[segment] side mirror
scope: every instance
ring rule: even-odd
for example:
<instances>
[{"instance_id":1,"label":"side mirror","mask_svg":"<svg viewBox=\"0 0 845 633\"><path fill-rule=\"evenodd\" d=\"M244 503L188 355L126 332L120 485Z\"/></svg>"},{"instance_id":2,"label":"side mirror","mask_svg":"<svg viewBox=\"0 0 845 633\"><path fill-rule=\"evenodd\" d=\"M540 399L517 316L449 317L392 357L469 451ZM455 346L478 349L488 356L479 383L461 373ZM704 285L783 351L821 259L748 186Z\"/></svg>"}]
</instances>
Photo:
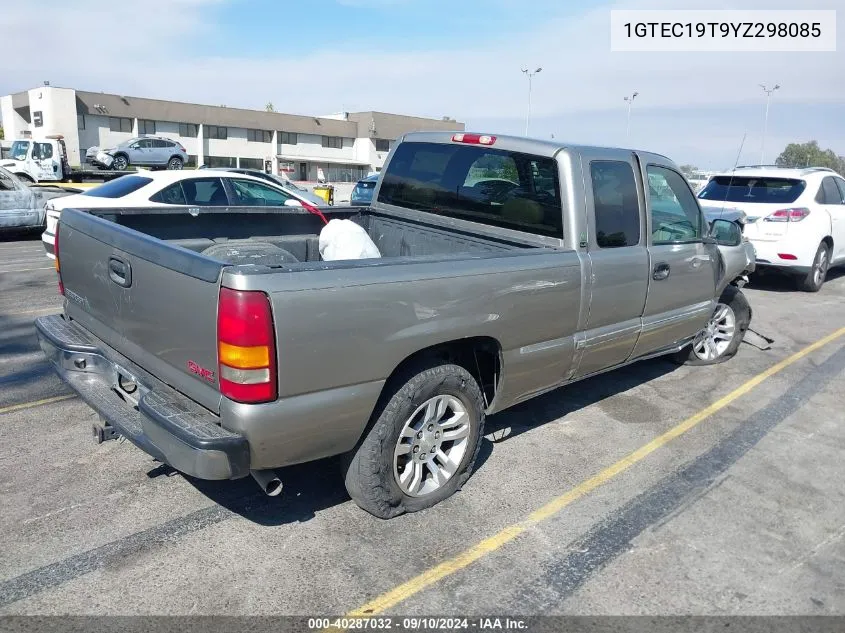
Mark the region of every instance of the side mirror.
<instances>
[{"instance_id":1,"label":"side mirror","mask_svg":"<svg viewBox=\"0 0 845 633\"><path fill-rule=\"evenodd\" d=\"M302 205L299 200L298 200L294 198L289 198L291 199L286 200L284 204L284 206L291 207L302 207Z\"/></svg>"},{"instance_id":2,"label":"side mirror","mask_svg":"<svg viewBox=\"0 0 845 633\"><path fill-rule=\"evenodd\" d=\"M719 245L732 247L741 244L742 240L742 231L740 226L736 223L728 220L721 219L717 219L712 222L711 226L710 235L715 241Z\"/></svg>"}]
</instances>

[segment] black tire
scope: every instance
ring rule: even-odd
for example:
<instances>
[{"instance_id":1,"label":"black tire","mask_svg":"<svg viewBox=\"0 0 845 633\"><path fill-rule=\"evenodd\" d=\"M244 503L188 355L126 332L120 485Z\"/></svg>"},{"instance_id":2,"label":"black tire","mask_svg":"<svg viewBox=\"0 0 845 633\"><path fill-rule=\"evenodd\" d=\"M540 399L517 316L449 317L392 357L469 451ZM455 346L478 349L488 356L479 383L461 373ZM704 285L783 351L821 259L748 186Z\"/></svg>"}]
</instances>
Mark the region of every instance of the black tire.
<instances>
[{"instance_id":1,"label":"black tire","mask_svg":"<svg viewBox=\"0 0 845 633\"><path fill-rule=\"evenodd\" d=\"M830 248L826 242L821 242L815 256L811 270L804 276L798 278L798 289L808 292L818 292L823 285L829 268L830 260Z\"/></svg>"},{"instance_id":2,"label":"black tire","mask_svg":"<svg viewBox=\"0 0 845 633\"><path fill-rule=\"evenodd\" d=\"M733 335L727 347L721 354L714 358L706 359L698 356L692 344L670 357L675 363L696 366L702 366L718 364L726 361L735 356L743 340L751 321L752 312L747 300L741 290L735 286L729 285L723 292L718 301L717 308L721 305L727 306L733 313L735 322Z\"/></svg>"},{"instance_id":3,"label":"black tire","mask_svg":"<svg viewBox=\"0 0 845 633\"><path fill-rule=\"evenodd\" d=\"M482 440L485 419L483 395L475 379L469 372L460 366L435 361L427 364L420 364L403 373L395 383L397 388L387 397L383 398L373 414L372 423L357 447L345 458L345 485L350 496L362 509L379 518L385 519L431 507L458 491L471 475ZM454 474L439 488L423 496L406 495L399 486L394 475L394 451L405 423L422 404L437 395L449 395L458 399L469 416L470 430L465 454Z\"/></svg>"},{"instance_id":4,"label":"black tire","mask_svg":"<svg viewBox=\"0 0 845 633\"><path fill-rule=\"evenodd\" d=\"M167 170L183 170L183 162L181 158L177 156L172 156L169 160L167 164Z\"/></svg>"},{"instance_id":5,"label":"black tire","mask_svg":"<svg viewBox=\"0 0 845 633\"><path fill-rule=\"evenodd\" d=\"M130 163L128 157L124 154L116 154L114 158L111 169L115 170L120 171L127 169Z\"/></svg>"}]
</instances>

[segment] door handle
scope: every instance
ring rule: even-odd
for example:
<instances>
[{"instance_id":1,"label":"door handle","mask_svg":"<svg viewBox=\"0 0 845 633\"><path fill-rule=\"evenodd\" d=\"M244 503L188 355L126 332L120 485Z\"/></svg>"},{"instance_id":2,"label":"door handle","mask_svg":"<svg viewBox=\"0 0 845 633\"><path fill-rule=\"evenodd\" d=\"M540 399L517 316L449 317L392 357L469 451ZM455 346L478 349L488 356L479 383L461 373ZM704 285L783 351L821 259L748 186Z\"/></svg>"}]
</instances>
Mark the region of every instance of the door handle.
<instances>
[{"instance_id":1,"label":"door handle","mask_svg":"<svg viewBox=\"0 0 845 633\"><path fill-rule=\"evenodd\" d=\"M655 280L664 280L669 277L670 273L670 267L668 263L664 262L660 262L655 264L653 268L652 278Z\"/></svg>"},{"instance_id":2,"label":"door handle","mask_svg":"<svg viewBox=\"0 0 845 633\"><path fill-rule=\"evenodd\" d=\"M132 279L131 274L131 267L129 263L112 255L109 260L108 265L109 277L113 282L122 287L127 288L131 286Z\"/></svg>"}]
</instances>

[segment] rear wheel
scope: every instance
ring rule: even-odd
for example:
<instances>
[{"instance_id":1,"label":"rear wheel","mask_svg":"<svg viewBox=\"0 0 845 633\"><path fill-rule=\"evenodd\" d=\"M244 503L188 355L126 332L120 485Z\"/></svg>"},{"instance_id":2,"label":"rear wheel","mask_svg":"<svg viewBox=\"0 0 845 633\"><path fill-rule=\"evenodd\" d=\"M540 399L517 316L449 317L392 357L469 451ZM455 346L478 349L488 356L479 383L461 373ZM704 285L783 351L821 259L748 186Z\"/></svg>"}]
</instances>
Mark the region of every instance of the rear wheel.
<instances>
[{"instance_id":1,"label":"rear wheel","mask_svg":"<svg viewBox=\"0 0 845 633\"><path fill-rule=\"evenodd\" d=\"M183 162L180 157L174 156L168 161L167 168L169 170L181 170L183 167Z\"/></svg>"},{"instance_id":2,"label":"rear wheel","mask_svg":"<svg viewBox=\"0 0 845 633\"><path fill-rule=\"evenodd\" d=\"M129 166L129 162L128 158L123 154L119 154L114 157L112 165L112 169L120 171L125 170Z\"/></svg>"},{"instance_id":3,"label":"rear wheel","mask_svg":"<svg viewBox=\"0 0 845 633\"><path fill-rule=\"evenodd\" d=\"M383 406L376 410L374 423L357 448L349 455L345 478L346 488L352 498L361 508L382 519L428 508L447 498L459 489L471 474L482 439L484 422L483 395L475 379L462 367L451 364L420 365L404 374L404 378Z\"/></svg>"},{"instance_id":4,"label":"rear wheel","mask_svg":"<svg viewBox=\"0 0 845 633\"><path fill-rule=\"evenodd\" d=\"M798 283L800 289L807 292L818 292L824 283L830 263L830 248L826 242L822 242L819 246L811 270L804 276L799 278Z\"/></svg>"},{"instance_id":5,"label":"rear wheel","mask_svg":"<svg viewBox=\"0 0 845 633\"><path fill-rule=\"evenodd\" d=\"M692 365L708 365L721 363L731 358L736 354L750 323L751 317L751 309L743 293L734 286L728 286L722 294L711 317L706 326L695 338L692 344L686 347L671 358L677 363Z\"/></svg>"}]
</instances>

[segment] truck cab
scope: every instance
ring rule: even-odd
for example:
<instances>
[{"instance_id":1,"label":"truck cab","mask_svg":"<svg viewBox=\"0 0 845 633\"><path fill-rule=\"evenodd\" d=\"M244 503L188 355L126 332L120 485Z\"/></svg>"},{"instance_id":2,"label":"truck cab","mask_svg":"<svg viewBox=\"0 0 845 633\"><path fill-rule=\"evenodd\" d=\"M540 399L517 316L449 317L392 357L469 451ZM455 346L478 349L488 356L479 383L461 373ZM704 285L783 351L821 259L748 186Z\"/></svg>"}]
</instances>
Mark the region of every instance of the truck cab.
<instances>
[{"instance_id":1,"label":"truck cab","mask_svg":"<svg viewBox=\"0 0 845 633\"><path fill-rule=\"evenodd\" d=\"M13 140L8 153L8 158L3 161L1 166L25 182L60 181L69 175L70 171L64 141L61 136L48 136Z\"/></svg>"}]
</instances>

